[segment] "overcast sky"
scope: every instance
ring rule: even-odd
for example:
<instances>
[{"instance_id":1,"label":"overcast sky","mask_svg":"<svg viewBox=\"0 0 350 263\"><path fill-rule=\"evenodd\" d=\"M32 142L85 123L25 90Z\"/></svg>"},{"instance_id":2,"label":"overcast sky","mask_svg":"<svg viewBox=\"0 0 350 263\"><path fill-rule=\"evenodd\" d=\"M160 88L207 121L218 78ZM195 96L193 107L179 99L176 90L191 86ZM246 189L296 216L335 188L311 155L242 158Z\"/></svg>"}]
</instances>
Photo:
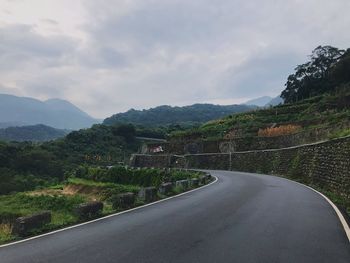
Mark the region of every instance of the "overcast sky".
<instances>
[{"instance_id":1,"label":"overcast sky","mask_svg":"<svg viewBox=\"0 0 350 263\"><path fill-rule=\"evenodd\" d=\"M141 109L164 104L175 105L185 105L200 102L223 104L241 103L249 99L265 95L275 96L280 94L287 77L296 65L304 62L315 47L327 44L342 48L350 47L350 0L157 0L0 0L0 93L5 93L42 99L55 98L67 99L94 117L102 118L130 108Z\"/></svg>"}]
</instances>

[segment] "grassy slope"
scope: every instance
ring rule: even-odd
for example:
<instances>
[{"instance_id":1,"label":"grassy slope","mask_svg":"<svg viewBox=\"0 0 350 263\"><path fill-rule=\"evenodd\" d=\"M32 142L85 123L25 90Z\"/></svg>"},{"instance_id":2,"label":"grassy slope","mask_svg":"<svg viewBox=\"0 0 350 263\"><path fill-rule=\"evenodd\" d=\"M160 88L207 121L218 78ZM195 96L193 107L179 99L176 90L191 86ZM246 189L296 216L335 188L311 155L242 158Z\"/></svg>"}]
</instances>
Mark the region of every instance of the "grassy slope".
<instances>
[{"instance_id":1,"label":"grassy slope","mask_svg":"<svg viewBox=\"0 0 350 263\"><path fill-rule=\"evenodd\" d=\"M78 223L79 219L75 213L75 207L79 204L94 200L102 201L104 204L102 215L110 214L121 210L121 208L114 209L112 205L113 199L118 193L131 192L138 193L141 187L141 181L132 185L115 183L107 180L112 178L107 177L106 171L112 171L112 169L98 168L90 168L90 175L94 170L93 178L98 172L100 175L104 172L100 180L95 180L83 178L69 177L64 184L53 185L49 187L37 189L33 191L21 192L5 195L0 195L0 244L18 238L11 235L12 223L17 217L29 215L42 211L47 210L51 211L52 215L51 223L40 229L32 231L31 234L35 234L73 224ZM196 178L201 174L197 172L172 171L166 176L161 176L162 181L171 181L189 178ZM165 171L156 169L143 169L134 171L139 174L139 180L143 179L140 175L146 177L153 177L157 174L167 173ZM125 174L129 174L130 170L122 168L118 172L119 176L125 169ZM184 189L174 189L173 194L184 191ZM135 206L143 204L142 200L136 200ZM159 196L159 198L163 198L167 196Z\"/></svg>"},{"instance_id":2,"label":"grassy slope","mask_svg":"<svg viewBox=\"0 0 350 263\"><path fill-rule=\"evenodd\" d=\"M247 137L252 136L257 136L258 129L269 127L274 124L280 125L285 124L292 124L301 125L304 130L316 128L328 128L335 129L343 123L348 127L350 120L350 90L342 94L336 95L323 95L315 97L292 104L281 105L269 108L232 115L226 117L221 119L208 122L196 129L173 133L171 139L206 138L204 139L222 138L232 130L239 136Z\"/></svg>"}]
</instances>

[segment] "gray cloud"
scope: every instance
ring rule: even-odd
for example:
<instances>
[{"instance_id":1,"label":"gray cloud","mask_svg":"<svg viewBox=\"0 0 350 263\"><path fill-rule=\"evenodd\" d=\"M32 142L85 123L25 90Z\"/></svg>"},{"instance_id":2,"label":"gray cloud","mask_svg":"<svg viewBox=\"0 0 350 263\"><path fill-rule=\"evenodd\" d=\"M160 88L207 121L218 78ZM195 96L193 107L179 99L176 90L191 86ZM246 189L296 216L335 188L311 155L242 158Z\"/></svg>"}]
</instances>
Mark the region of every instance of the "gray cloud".
<instances>
[{"instance_id":1,"label":"gray cloud","mask_svg":"<svg viewBox=\"0 0 350 263\"><path fill-rule=\"evenodd\" d=\"M50 66L53 64L62 65L62 59L75 52L76 43L70 38L63 36L43 36L35 32L32 25L15 24L0 28L0 59L2 62L0 67L4 70L17 70L26 65L31 68L37 64L43 67Z\"/></svg>"},{"instance_id":2,"label":"gray cloud","mask_svg":"<svg viewBox=\"0 0 350 263\"><path fill-rule=\"evenodd\" d=\"M298 63L303 63L312 49L319 45L328 44L344 48L350 43L350 34L345 34L350 24L350 18L347 13L350 8L350 2L346 0L311 0L307 1L293 0L280 1L272 0L247 1L237 0L192 0L137 0L133 1L85 0L83 4L87 22L79 27L84 38L54 31L51 35L38 34L34 25L7 24L0 27L0 93L12 90L19 95L23 95L43 98L58 97L70 100L94 116L105 117L116 112L132 108L143 108L164 104L184 104L203 101L233 99L242 100L264 95L277 95L282 89L288 75ZM45 20L43 23L56 27L60 21Z\"/></svg>"}]
</instances>

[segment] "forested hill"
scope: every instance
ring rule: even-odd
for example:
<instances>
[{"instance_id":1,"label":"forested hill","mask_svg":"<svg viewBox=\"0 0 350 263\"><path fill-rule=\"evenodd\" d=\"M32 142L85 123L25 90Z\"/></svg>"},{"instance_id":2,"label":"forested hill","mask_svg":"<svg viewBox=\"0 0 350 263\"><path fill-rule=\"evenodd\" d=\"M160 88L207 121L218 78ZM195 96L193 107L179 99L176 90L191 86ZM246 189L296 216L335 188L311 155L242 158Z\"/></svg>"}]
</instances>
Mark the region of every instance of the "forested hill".
<instances>
[{"instance_id":1,"label":"forested hill","mask_svg":"<svg viewBox=\"0 0 350 263\"><path fill-rule=\"evenodd\" d=\"M0 140L9 141L32 141L37 142L48 141L63 137L70 131L66 130L57 129L44 125L40 124L38 125L27 126L15 127L11 127L0 129Z\"/></svg>"},{"instance_id":2,"label":"forested hill","mask_svg":"<svg viewBox=\"0 0 350 263\"><path fill-rule=\"evenodd\" d=\"M230 114L248 111L255 108L254 106L242 105L225 105L227 106L208 104L193 104L195 105L180 107L165 106L160 106L146 110L136 110L132 109L124 113L118 113L104 120L103 124L110 125L121 123L132 123L132 124L148 126L155 125L185 124L203 123L215 119L223 117Z\"/></svg>"}]
</instances>

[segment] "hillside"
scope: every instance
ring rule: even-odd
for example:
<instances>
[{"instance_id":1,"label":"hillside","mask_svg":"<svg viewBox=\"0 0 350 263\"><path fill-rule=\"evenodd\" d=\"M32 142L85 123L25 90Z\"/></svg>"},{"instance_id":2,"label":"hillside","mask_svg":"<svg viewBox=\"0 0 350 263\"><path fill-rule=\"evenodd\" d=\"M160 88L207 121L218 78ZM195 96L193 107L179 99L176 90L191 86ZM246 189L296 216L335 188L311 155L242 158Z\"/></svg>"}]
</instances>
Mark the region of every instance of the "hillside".
<instances>
[{"instance_id":1,"label":"hillside","mask_svg":"<svg viewBox=\"0 0 350 263\"><path fill-rule=\"evenodd\" d=\"M124 113L119 113L105 119L103 123L107 125L111 125L119 123L131 123L135 125L153 126L166 125L203 123L213 119L215 119L234 113L245 112L256 108L255 106L241 105L227 105L227 106L208 104L193 104L195 105L180 107L165 106L160 106L146 110L136 110L132 109Z\"/></svg>"},{"instance_id":2,"label":"hillside","mask_svg":"<svg viewBox=\"0 0 350 263\"><path fill-rule=\"evenodd\" d=\"M0 129L0 140L9 141L32 141L37 142L48 141L63 137L70 131L66 130L56 129L42 124L27 126L15 127L11 127Z\"/></svg>"},{"instance_id":3,"label":"hillside","mask_svg":"<svg viewBox=\"0 0 350 263\"><path fill-rule=\"evenodd\" d=\"M284 104L269 108L252 111L245 113L234 114L221 119L211 121L204 124L197 128L185 131L174 132L171 139L176 140L209 139L216 139L240 137L250 137L259 136L259 129L262 137L262 130L274 127L290 125L300 127L297 132L316 129L322 131L337 132L350 127L350 84L347 89L344 89L342 93L333 95L325 94L307 99L291 104Z\"/></svg>"},{"instance_id":4,"label":"hillside","mask_svg":"<svg viewBox=\"0 0 350 263\"><path fill-rule=\"evenodd\" d=\"M20 97L4 94L0 94L0 127L5 128L13 125L13 123L23 125L31 125L42 124L60 129L77 129L90 127L93 123L98 123L99 121L93 118L69 102L64 100L56 99L52 99L45 101L41 101L36 99L24 97Z\"/></svg>"},{"instance_id":5,"label":"hillside","mask_svg":"<svg viewBox=\"0 0 350 263\"><path fill-rule=\"evenodd\" d=\"M62 138L52 141L39 144L28 142L6 142L0 141L0 179L1 183L0 192L21 191L31 189L49 183L61 181L72 171L79 165L92 165L101 166L114 165L126 161L131 153L136 152L139 146L139 142L135 138L135 131L134 127L129 125L115 126L94 125L90 128L72 132Z\"/></svg>"},{"instance_id":6,"label":"hillside","mask_svg":"<svg viewBox=\"0 0 350 263\"><path fill-rule=\"evenodd\" d=\"M346 50L341 50L331 46L320 46L313 50L311 55L309 56L310 60L303 64L296 66L294 73L289 76L285 85L285 89L281 92L281 98L285 103L277 106L244 113L231 115L221 119L211 121L195 129L173 133L172 138L184 140L216 138L217 139L231 139L235 137L270 137L306 131L313 131L313 133L322 133L322 136L315 136L318 138L324 138L327 136L336 136L336 133L346 133L350 125L350 79L349 75L350 63L350 49ZM267 98L259 98L258 100L267 100Z\"/></svg>"}]
</instances>

